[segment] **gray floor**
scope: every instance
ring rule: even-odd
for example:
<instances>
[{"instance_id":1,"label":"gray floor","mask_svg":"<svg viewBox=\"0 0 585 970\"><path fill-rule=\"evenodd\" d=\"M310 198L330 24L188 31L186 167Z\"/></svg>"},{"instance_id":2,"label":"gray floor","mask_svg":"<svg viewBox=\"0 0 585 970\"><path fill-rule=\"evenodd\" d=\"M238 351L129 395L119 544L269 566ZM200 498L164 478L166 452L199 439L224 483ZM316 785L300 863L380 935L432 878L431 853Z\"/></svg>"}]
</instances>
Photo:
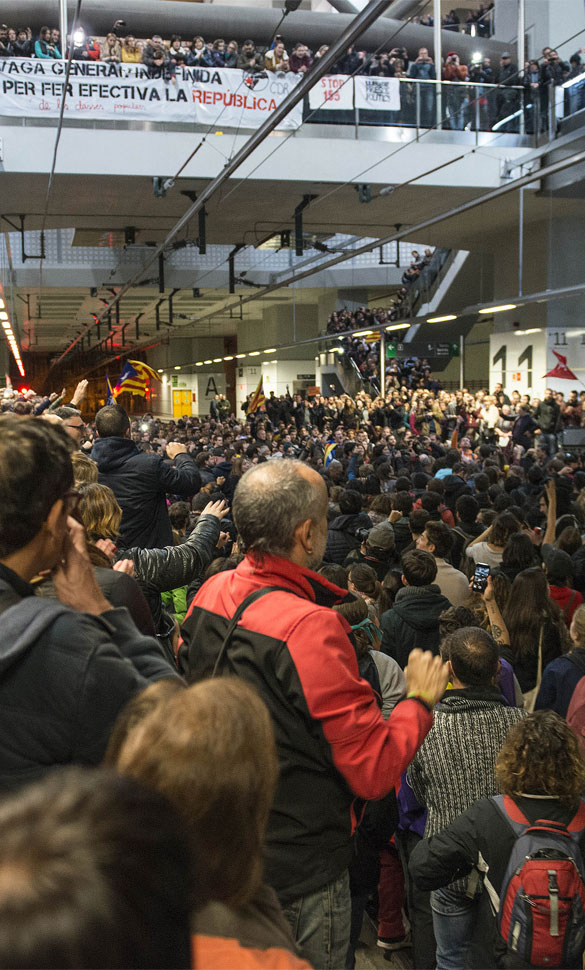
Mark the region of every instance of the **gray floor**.
<instances>
[{"instance_id":1,"label":"gray floor","mask_svg":"<svg viewBox=\"0 0 585 970\"><path fill-rule=\"evenodd\" d=\"M399 951L393 952L390 960L385 959L384 951L376 945L376 931L367 914L364 918L359 946L356 952L356 970L412 970L411 947Z\"/></svg>"}]
</instances>

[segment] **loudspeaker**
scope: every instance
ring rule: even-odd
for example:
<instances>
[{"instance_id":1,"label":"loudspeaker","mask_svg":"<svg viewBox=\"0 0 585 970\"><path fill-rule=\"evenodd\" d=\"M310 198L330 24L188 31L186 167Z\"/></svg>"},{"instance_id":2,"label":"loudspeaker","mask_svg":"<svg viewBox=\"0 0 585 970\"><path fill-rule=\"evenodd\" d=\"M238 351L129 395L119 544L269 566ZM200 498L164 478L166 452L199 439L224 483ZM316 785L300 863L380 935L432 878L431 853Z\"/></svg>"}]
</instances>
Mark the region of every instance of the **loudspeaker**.
<instances>
[{"instance_id":1,"label":"loudspeaker","mask_svg":"<svg viewBox=\"0 0 585 970\"><path fill-rule=\"evenodd\" d=\"M585 428L568 428L563 431L562 436L563 448L570 451L578 448L581 449L585 449Z\"/></svg>"},{"instance_id":2,"label":"loudspeaker","mask_svg":"<svg viewBox=\"0 0 585 970\"><path fill-rule=\"evenodd\" d=\"M297 10L301 4L302 0L285 0L284 7L287 13L293 12Z\"/></svg>"}]
</instances>

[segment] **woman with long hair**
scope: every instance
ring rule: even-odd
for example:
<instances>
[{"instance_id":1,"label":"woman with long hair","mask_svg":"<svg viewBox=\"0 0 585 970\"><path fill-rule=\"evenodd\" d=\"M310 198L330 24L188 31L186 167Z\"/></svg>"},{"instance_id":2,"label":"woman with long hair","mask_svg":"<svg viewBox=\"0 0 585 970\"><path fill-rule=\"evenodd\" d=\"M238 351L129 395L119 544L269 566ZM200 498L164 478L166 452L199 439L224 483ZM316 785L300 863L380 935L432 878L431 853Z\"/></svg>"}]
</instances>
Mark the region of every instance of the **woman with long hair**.
<instances>
[{"instance_id":1,"label":"woman with long hair","mask_svg":"<svg viewBox=\"0 0 585 970\"><path fill-rule=\"evenodd\" d=\"M119 552L117 546L122 511L112 490L103 484L89 483L79 486L80 497L79 514L90 541L113 561L122 559L133 562L135 577L142 588L150 609L159 636L166 639L173 634L174 624L162 608L160 593L188 585L201 576L214 557L217 544L220 539L220 522L229 510L223 501L208 503L203 510L195 528L182 544L158 549L129 548Z\"/></svg>"},{"instance_id":2,"label":"woman with long hair","mask_svg":"<svg viewBox=\"0 0 585 970\"><path fill-rule=\"evenodd\" d=\"M526 533L518 531L512 534L504 547L500 569L508 578L512 582L521 571L528 569L534 566L538 565L537 556L534 545L530 538Z\"/></svg>"},{"instance_id":3,"label":"woman with long hair","mask_svg":"<svg viewBox=\"0 0 585 970\"><path fill-rule=\"evenodd\" d=\"M547 579L541 567L532 567L519 573L513 583L503 615L503 619L509 636L509 646L502 647L502 654L511 664L525 696L541 686L542 673L547 665L560 656L570 646L559 608L550 598ZM527 708L537 698L525 698Z\"/></svg>"},{"instance_id":4,"label":"woman with long hair","mask_svg":"<svg viewBox=\"0 0 585 970\"><path fill-rule=\"evenodd\" d=\"M582 798L585 787L585 763L577 737L562 718L552 711L538 711L525 718L512 727L500 751L496 764L496 777L503 799L485 798L476 802L439 833L418 843L410 858L410 871L419 890L427 892L446 886L457 876L473 875L478 863L489 881L489 893L502 894L506 871L517 839L509 818L529 826L544 818L579 833L578 842L582 856L585 851L585 803ZM505 941L496 931L494 913L484 893L473 930L474 965L485 967L532 966L507 948ZM578 953L568 954L549 965L575 970L582 967L583 947ZM559 900L559 913L566 912L566 900ZM564 943L562 931L556 941L560 950ZM540 905L549 907L546 897ZM567 853L572 841L567 838ZM547 941L554 944L554 936ZM539 959L538 966L546 965Z\"/></svg>"}]
</instances>

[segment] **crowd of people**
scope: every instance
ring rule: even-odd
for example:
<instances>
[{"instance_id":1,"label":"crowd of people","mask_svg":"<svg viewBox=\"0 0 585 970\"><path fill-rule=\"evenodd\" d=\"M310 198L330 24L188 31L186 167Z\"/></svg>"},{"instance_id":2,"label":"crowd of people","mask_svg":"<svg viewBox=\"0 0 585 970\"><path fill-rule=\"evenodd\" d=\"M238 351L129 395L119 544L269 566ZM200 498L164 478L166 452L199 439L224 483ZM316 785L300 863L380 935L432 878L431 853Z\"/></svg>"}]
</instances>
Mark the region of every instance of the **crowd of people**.
<instances>
[{"instance_id":1,"label":"crowd of people","mask_svg":"<svg viewBox=\"0 0 585 970\"><path fill-rule=\"evenodd\" d=\"M493 33L493 17L494 5L493 1L482 4L477 8L465 11L459 9L452 9L442 17L441 23L443 28L454 32L464 32L473 36L488 37ZM413 17L413 21L425 26L434 27L434 17L432 13L425 13Z\"/></svg>"},{"instance_id":2,"label":"crowd of people","mask_svg":"<svg viewBox=\"0 0 585 970\"><path fill-rule=\"evenodd\" d=\"M585 471L582 458L563 448L563 428L585 426L585 392L545 393L541 401L496 387L493 392L443 391L423 359L389 360L387 397L270 396L252 411L250 398L236 414L223 394L211 403L209 417L164 421L149 413L133 420L118 403L84 414L87 383L46 397L7 386L0 406L0 723L1 840L0 845L0 965L9 967L353 968L364 918L374 922L378 944L387 954L411 946L415 970L518 966L579 968L585 941L585 604Z\"/></svg>"},{"instance_id":3,"label":"crowd of people","mask_svg":"<svg viewBox=\"0 0 585 970\"><path fill-rule=\"evenodd\" d=\"M491 58L477 53L466 65L455 50L446 51L439 69L426 47L421 47L414 57L404 46L373 52L355 46L348 49L329 70L330 74L356 75L402 79L399 109L378 112L378 123L430 127L436 123L436 92L434 84L408 84L409 81L445 81L442 126L455 130L490 130L496 125L506 124L506 131L520 131L519 115L523 113L525 129L529 133L546 128L551 100L550 89L585 75L581 49L566 62L550 47L543 48L542 57L517 66L508 52L503 52L498 65L492 65ZM154 75L175 83L177 68L238 68L252 75L278 73L305 74L329 49L326 44L313 51L301 41L289 46L279 33L267 46L246 38L243 42L218 38L211 41L198 34L190 40L173 33L167 41L158 33L144 40L126 33L126 23L118 20L106 38L95 38L79 27L69 39L73 60L143 65ZM55 59L70 55L69 45L62 46L59 29L43 25L36 35L32 28L0 25L0 58L25 57ZM585 84L575 84L566 91L565 113L572 113L585 105Z\"/></svg>"}]
</instances>

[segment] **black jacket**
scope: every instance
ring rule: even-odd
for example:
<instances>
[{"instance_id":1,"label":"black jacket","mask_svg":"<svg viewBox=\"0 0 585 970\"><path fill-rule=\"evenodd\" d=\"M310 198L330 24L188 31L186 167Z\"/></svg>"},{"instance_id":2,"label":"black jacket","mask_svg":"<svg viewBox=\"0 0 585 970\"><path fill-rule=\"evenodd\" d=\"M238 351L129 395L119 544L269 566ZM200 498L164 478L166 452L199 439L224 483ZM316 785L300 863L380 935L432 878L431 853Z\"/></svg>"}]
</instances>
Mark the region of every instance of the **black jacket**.
<instances>
[{"instance_id":1,"label":"black jacket","mask_svg":"<svg viewBox=\"0 0 585 970\"><path fill-rule=\"evenodd\" d=\"M130 559L134 562L136 578L144 593L158 632L163 634L161 593L191 584L194 580L202 575L214 557L220 530L220 520L214 515L201 516L195 528L183 543L176 545L170 545L160 549L145 549L137 548L125 549L118 554L118 559Z\"/></svg>"},{"instance_id":2,"label":"black jacket","mask_svg":"<svg viewBox=\"0 0 585 970\"><path fill-rule=\"evenodd\" d=\"M439 617L442 612L450 607L451 603L442 594L438 585L433 584L423 587L407 587L398 591L393 607L382 615L381 622L383 634L381 649L396 660L403 670L406 666L410 652L416 648L433 651L436 655L439 650Z\"/></svg>"},{"instance_id":3,"label":"black jacket","mask_svg":"<svg viewBox=\"0 0 585 970\"><path fill-rule=\"evenodd\" d=\"M90 456L98 463L99 481L112 489L122 509L120 548L140 547L145 548L164 547L173 543L172 531L166 504L166 493L172 493L187 497L196 494L200 487L200 476L191 456L186 454L177 455L174 468L157 455L144 453L129 438L111 437L96 440Z\"/></svg>"},{"instance_id":4,"label":"black jacket","mask_svg":"<svg viewBox=\"0 0 585 970\"><path fill-rule=\"evenodd\" d=\"M542 400L539 404L534 413L534 418L543 432L551 434L557 432L561 428L560 408L557 402L553 400Z\"/></svg>"},{"instance_id":5,"label":"black jacket","mask_svg":"<svg viewBox=\"0 0 585 970\"><path fill-rule=\"evenodd\" d=\"M342 565L351 551L360 547L360 541L356 536L356 532L360 529L370 530L373 524L366 513L361 512L357 514L341 515L335 518L328 526L326 548L324 556L324 562Z\"/></svg>"},{"instance_id":6,"label":"black jacket","mask_svg":"<svg viewBox=\"0 0 585 970\"><path fill-rule=\"evenodd\" d=\"M40 778L53 767L68 764L96 765L101 762L115 721L122 707L150 682L176 676L176 670L166 661L156 640L139 633L125 609L113 609L97 617L75 611L54 600L34 596L33 588L11 571L0 565L0 603L7 607L0 615L0 791L7 791Z\"/></svg>"},{"instance_id":7,"label":"black jacket","mask_svg":"<svg viewBox=\"0 0 585 970\"><path fill-rule=\"evenodd\" d=\"M442 831L428 839L421 840L415 847L410 858L409 869L416 885L420 891L434 890L450 884L455 878L469 875L481 855L489 867L489 879L496 892L500 893L506 870L514 844L514 831L491 798L484 798L476 802ZM498 938L494 918L485 890L480 897L478 918L474 924L474 939L480 940L483 945L483 953L473 965L484 967L523 966L507 960L503 943ZM525 817L533 823L542 818L569 824L575 813L562 807L556 799L520 797L517 803ZM585 853L585 838L580 841L581 854Z\"/></svg>"}]
</instances>

